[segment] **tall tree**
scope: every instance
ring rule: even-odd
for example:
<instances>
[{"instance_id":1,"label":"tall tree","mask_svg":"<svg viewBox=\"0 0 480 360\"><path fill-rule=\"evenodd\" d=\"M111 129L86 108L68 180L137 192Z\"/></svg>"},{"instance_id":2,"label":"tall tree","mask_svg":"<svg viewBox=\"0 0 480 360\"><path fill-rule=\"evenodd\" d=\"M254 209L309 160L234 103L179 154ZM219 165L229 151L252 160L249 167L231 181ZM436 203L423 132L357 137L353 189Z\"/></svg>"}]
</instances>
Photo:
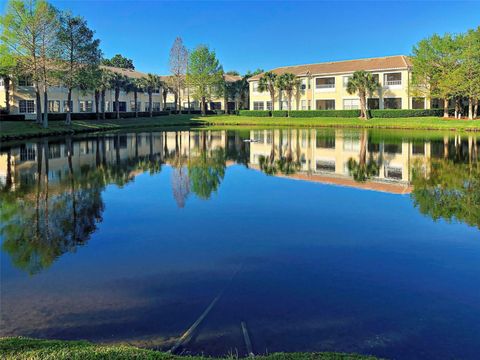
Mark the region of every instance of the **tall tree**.
<instances>
[{"instance_id":1,"label":"tall tree","mask_svg":"<svg viewBox=\"0 0 480 360\"><path fill-rule=\"evenodd\" d=\"M141 84L143 89L147 91L149 99L149 116L152 117L153 115L153 100L152 96L155 89L159 89L162 85L161 79L160 76L149 73L144 79L143 77Z\"/></svg>"},{"instance_id":2,"label":"tall tree","mask_svg":"<svg viewBox=\"0 0 480 360\"><path fill-rule=\"evenodd\" d=\"M415 91L423 92L428 96L432 98L440 98L444 100L444 117L448 117L448 104L453 95L456 90L455 71L459 65L459 43L455 37L450 34L445 34L443 37L436 34L429 38L422 40L413 48L411 60L413 65L412 82Z\"/></svg>"},{"instance_id":3,"label":"tall tree","mask_svg":"<svg viewBox=\"0 0 480 360\"><path fill-rule=\"evenodd\" d=\"M278 79L280 89L282 90L286 93L288 101L288 116L292 108L291 107L292 99L295 91L298 87L300 83L300 81L296 76L295 74L291 73L285 73L281 75L280 75Z\"/></svg>"},{"instance_id":4,"label":"tall tree","mask_svg":"<svg viewBox=\"0 0 480 360\"><path fill-rule=\"evenodd\" d=\"M358 94L360 101L361 112L360 113L360 118L369 119L369 115L367 107L367 94L369 95L378 89L379 85L371 73L362 70L360 71L356 71L351 78L349 78L346 89L349 94Z\"/></svg>"},{"instance_id":5,"label":"tall tree","mask_svg":"<svg viewBox=\"0 0 480 360\"><path fill-rule=\"evenodd\" d=\"M102 61L102 65L115 67L134 70L135 68L132 60L125 57L120 54L117 54L110 59L103 59Z\"/></svg>"},{"instance_id":6,"label":"tall tree","mask_svg":"<svg viewBox=\"0 0 480 360\"><path fill-rule=\"evenodd\" d=\"M135 117L138 117L139 108L138 103L138 92L142 90L142 88L143 84L142 79L134 78L130 78L127 83L126 86L126 92L133 92L134 96L134 106Z\"/></svg>"},{"instance_id":7,"label":"tall tree","mask_svg":"<svg viewBox=\"0 0 480 360\"><path fill-rule=\"evenodd\" d=\"M41 82L40 47L42 27L39 18L40 8L44 8L43 0L36 1L34 0L9 0L5 14L0 18L2 31L1 38L1 43L6 46L8 50L17 61L19 72L23 75L31 78L35 88L36 98L36 113L37 123L41 123L42 119L40 90Z\"/></svg>"},{"instance_id":8,"label":"tall tree","mask_svg":"<svg viewBox=\"0 0 480 360\"><path fill-rule=\"evenodd\" d=\"M269 92L271 98L271 102L272 110L274 110L274 107L275 99L278 87L278 82L277 78L278 78L277 74L276 74L272 72L265 72L258 82L258 91L261 92Z\"/></svg>"},{"instance_id":9,"label":"tall tree","mask_svg":"<svg viewBox=\"0 0 480 360\"><path fill-rule=\"evenodd\" d=\"M100 91L101 101L101 107L102 119L105 120L106 118L106 90L111 89L113 86L113 77L114 77L112 72L108 70L103 68L100 72L100 77L98 85Z\"/></svg>"},{"instance_id":10,"label":"tall tree","mask_svg":"<svg viewBox=\"0 0 480 360\"><path fill-rule=\"evenodd\" d=\"M39 48L40 52L40 75L43 87L44 104L43 113L43 127L48 128L48 114L49 110L48 101L48 87L57 81L55 74L58 69L57 54L58 56L58 42L57 31L59 23L58 18L58 11L51 5L45 1L40 1L37 11L38 20L40 24L40 44Z\"/></svg>"},{"instance_id":11,"label":"tall tree","mask_svg":"<svg viewBox=\"0 0 480 360\"><path fill-rule=\"evenodd\" d=\"M71 110L70 106L72 99L72 92L73 88L78 87L82 79L80 75L82 70L86 67L95 67L99 64L101 57L101 52L99 48L100 41L94 38L94 33L87 25L86 20L81 17L74 16L69 12L63 12L60 17L60 25L58 33L59 46L60 50L60 57L62 61L62 66L61 77L63 85L68 88L67 101L67 105L66 124L71 124ZM98 93L95 97L98 98Z\"/></svg>"},{"instance_id":12,"label":"tall tree","mask_svg":"<svg viewBox=\"0 0 480 360\"><path fill-rule=\"evenodd\" d=\"M170 56L169 60L170 70L174 80L175 91L177 94L178 109L176 103L176 109L181 110L181 92L184 87L187 68L188 58L188 50L184 45L181 37L177 37L174 42L170 51Z\"/></svg>"},{"instance_id":13,"label":"tall tree","mask_svg":"<svg viewBox=\"0 0 480 360\"><path fill-rule=\"evenodd\" d=\"M458 38L460 42L460 64L453 77L458 83L457 85L461 95L468 98L468 118L472 119L477 116L478 106L478 100L480 97L480 26L475 30L470 30L464 35ZM475 104L477 105L475 110Z\"/></svg>"},{"instance_id":14,"label":"tall tree","mask_svg":"<svg viewBox=\"0 0 480 360\"><path fill-rule=\"evenodd\" d=\"M4 83L5 93L5 111L8 115L10 112L10 89L11 81L12 77L15 72L16 68L16 63L15 58L10 52L7 45L3 41L0 45L0 78L2 78Z\"/></svg>"},{"instance_id":15,"label":"tall tree","mask_svg":"<svg viewBox=\"0 0 480 360\"><path fill-rule=\"evenodd\" d=\"M201 107L202 115L206 115L206 100L211 98L214 95L218 96L223 90L223 69L218 60L214 51L210 51L208 47L204 45L200 45L195 50L190 53L187 77L187 82L192 89L193 93L192 95L194 99L201 101Z\"/></svg>"}]
</instances>

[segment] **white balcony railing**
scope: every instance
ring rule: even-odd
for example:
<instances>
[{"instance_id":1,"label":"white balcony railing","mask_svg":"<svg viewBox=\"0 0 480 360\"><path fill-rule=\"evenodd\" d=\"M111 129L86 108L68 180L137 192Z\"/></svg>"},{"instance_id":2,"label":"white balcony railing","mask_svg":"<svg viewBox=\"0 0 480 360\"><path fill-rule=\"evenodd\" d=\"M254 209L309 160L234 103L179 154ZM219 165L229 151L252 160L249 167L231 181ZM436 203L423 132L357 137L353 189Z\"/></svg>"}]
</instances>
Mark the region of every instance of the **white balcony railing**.
<instances>
[{"instance_id":1,"label":"white balcony railing","mask_svg":"<svg viewBox=\"0 0 480 360\"><path fill-rule=\"evenodd\" d=\"M386 82L385 80L385 85L389 86L394 85L401 85L402 83L402 81L400 80L387 80Z\"/></svg>"},{"instance_id":2,"label":"white balcony railing","mask_svg":"<svg viewBox=\"0 0 480 360\"><path fill-rule=\"evenodd\" d=\"M316 88L318 89L322 89L335 88L335 84L316 84Z\"/></svg>"}]
</instances>

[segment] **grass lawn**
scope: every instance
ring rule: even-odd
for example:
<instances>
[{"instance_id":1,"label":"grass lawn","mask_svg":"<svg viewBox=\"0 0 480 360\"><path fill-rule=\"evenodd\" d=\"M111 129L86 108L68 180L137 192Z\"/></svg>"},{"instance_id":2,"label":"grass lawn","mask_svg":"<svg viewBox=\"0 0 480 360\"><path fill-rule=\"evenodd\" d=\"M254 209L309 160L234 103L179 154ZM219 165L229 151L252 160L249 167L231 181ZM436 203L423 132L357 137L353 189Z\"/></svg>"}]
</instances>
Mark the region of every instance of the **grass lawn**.
<instances>
[{"instance_id":1,"label":"grass lawn","mask_svg":"<svg viewBox=\"0 0 480 360\"><path fill-rule=\"evenodd\" d=\"M180 356L158 351L142 349L126 345L99 345L84 341L41 340L26 338L0 338L0 353L2 359L15 359L36 360L45 359L56 360L63 359L67 360L76 359L88 360L93 359L156 359L188 360L215 359L199 356ZM255 356L255 359L264 360L311 360L315 359L322 360L375 360L375 357L352 354L330 353L276 353L264 356ZM237 357L231 356L224 359L233 359Z\"/></svg>"},{"instance_id":2,"label":"grass lawn","mask_svg":"<svg viewBox=\"0 0 480 360\"><path fill-rule=\"evenodd\" d=\"M352 127L398 129L441 130L476 131L480 131L480 120L462 120L446 119L435 117L399 118L361 120L357 118L330 118L326 117L308 118L282 118L268 117L270 118L221 115L202 117L198 115L172 115L149 118L136 118L113 120L73 120L71 126L65 125L63 121L51 121L47 130L31 121L0 121L0 140L19 138L34 137L45 135L59 135L107 130L149 128L153 127L160 128L174 126L213 126L217 127L258 126L268 127L279 126L320 127Z\"/></svg>"}]
</instances>

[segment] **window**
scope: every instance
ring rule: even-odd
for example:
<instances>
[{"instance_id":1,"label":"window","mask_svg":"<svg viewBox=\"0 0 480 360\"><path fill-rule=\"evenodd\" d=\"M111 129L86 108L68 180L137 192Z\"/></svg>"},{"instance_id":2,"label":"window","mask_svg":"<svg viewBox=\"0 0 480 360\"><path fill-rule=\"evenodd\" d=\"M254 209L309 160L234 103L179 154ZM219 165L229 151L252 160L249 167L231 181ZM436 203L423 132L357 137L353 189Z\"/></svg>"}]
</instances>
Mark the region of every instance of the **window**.
<instances>
[{"instance_id":1,"label":"window","mask_svg":"<svg viewBox=\"0 0 480 360\"><path fill-rule=\"evenodd\" d=\"M384 98L384 108L387 109L401 109L402 107L402 99L400 98Z\"/></svg>"},{"instance_id":2,"label":"window","mask_svg":"<svg viewBox=\"0 0 480 360\"><path fill-rule=\"evenodd\" d=\"M126 110L126 102L124 101L119 101L118 104L119 108L119 112L125 112ZM113 111L116 112L116 102L112 102L113 104Z\"/></svg>"},{"instance_id":3,"label":"window","mask_svg":"<svg viewBox=\"0 0 480 360\"><path fill-rule=\"evenodd\" d=\"M288 100L284 100L282 101L281 102L281 110L288 110L289 106L288 108Z\"/></svg>"},{"instance_id":4,"label":"window","mask_svg":"<svg viewBox=\"0 0 480 360\"><path fill-rule=\"evenodd\" d=\"M425 109L425 98L421 97L416 97L412 98L412 109Z\"/></svg>"},{"instance_id":5,"label":"window","mask_svg":"<svg viewBox=\"0 0 480 360\"><path fill-rule=\"evenodd\" d=\"M132 112L135 111L140 111L141 106L141 102L137 102L135 105L135 101L130 101L130 109Z\"/></svg>"},{"instance_id":6,"label":"window","mask_svg":"<svg viewBox=\"0 0 480 360\"><path fill-rule=\"evenodd\" d=\"M4 79L2 78L0 78L0 86L3 87L4 85Z\"/></svg>"},{"instance_id":7,"label":"window","mask_svg":"<svg viewBox=\"0 0 480 360\"><path fill-rule=\"evenodd\" d=\"M444 101L442 99L434 98L432 99L431 100L431 109L438 109L443 108L444 104Z\"/></svg>"},{"instance_id":8,"label":"window","mask_svg":"<svg viewBox=\"0 0 480 360\"><path fill-rule=\"evenodd\" d=\"M372 77L377 84L379 84L379 74L372 74Z\"/></svg>"},{"instance_id":9,"label":"window","mask_svg":"<svg viewBox=\"0 0 480 360\"><path fill-rule=\"evenodd\" d=\"M272 102L270 101L266 101L266 109L271 111L272 110L273 110L272 106Z\"/></svg>"},{"instance_id":10,"label":"window","mask_svg":"<svg viewBox=\"0 0 480 360\"><path fill-rule=\"evenodd\" d=\"M344 99L343 102L343 109L346 110L358 109L360 108L359 99Z\"/></svg>"},{"instance_id":11,"label":"window","mask_svg":"<svg viewBox=\"0 0 480 360\"><path fill-rule=\"evenodd\" d=\"M68 101L66 100L63 101L63 106L64 112L68 112ZM73 102L71 99L70 104L70 111L73 112Z\"/></svg>"},{"instance_id":12,"label":"window","mask_svg":"<svg viewBox=\"0 0 480 360\"><path fill-rule=\"evenodd\" d=\"M264 102L262 101L254 101L253 104L253 109L256 110L264 110Z\"/></svg>"},{"instance_id":13,"label":"window","mask_svg":"<svg viewBox=\"0 0 480 360\"><path fill-rule=\"evenodd\" d=\"M301 110L307 110L307 101L305 100L301 100Z\"/></svg>"},{"instance_id":14,"label":"window","mask_svg":"<svg viewBox=\"0 0 480 360\"><path fill-rule=\"evenodd\" d=\"M155 94L160 94L160 88L157 88L153 89L152 93Z\"/></svg>"},{"instance_id":15,"label":"window","mask_svg":"<svg viewBox=\"0 0 480 360\"><path fill-rule=\"evenodd\" d=\"M220 110L221 108L221 102L210 102L210 110Z\"/></svg>"},{"instance_id":16,"label":"window","mask_svg":"<svg viewBox=\"0 0 480 360\"><path fill-rule=\"evenodd\" d=\"M414 142L412 145L412 154L415 155L424 155L425 153L425 143L423 142Z\"/></svg>"},{"instance_id":17,"label":"window","mask_svg":"<svg viewBox=\"0 0 480 360\"><path fill-rule=\"evenodd\" d=\"M19 112L22 113L35 113L35 101L33 100L20 100L19 103Z\"/></svg>"},{"instance_id":18,"label":"window","mask_svg":"<svg viewBox=\"0 0 480 360\"><path fill-rule=\"evenodd\" d=\"M401 73L388 73L384 75L384 85L387 86L397 85L401 85L402 81Z\"/></svg>"},{"instance_id":19,"label":"window","mask_svg":"<svg viewBox=\"0 0 480 360\"><path fill-rule=\"evenodd\" d=\"M316 109L319 110L335 110L335 100L316 100Z\"/></svg>"},{"instance_id":20,"label":"window","mask_svg":"<svg viewBox=\"0 0 480 360\"><path fill-rule=\"evenodd\" d=\"M378 98L368 98L367 101L367 105L368 109L380 109L380 102Z\"/></svg>"},{"instance_id":21,"label":"window","mask_svg":"<svg viewBox=\"0 0 480 360\"><path fill-rule=\"evenodd\" d=\"M48 103L48 111L52 113L55 113L60 112L60 101L58 100L49 100Z\"/></svg>"},{"instance_id":22,"label":"window","mask_svg":"<svg viewBox=\"0 0 480 360\"><path fill-rule=\"evenodd\" d=\"M388 178L392 179L401 180L402 178L402 169L401 167L385 166L385 177Z\"/></svg>"},{"instance_id":23,"label":"window","mask_svg":"<svg viewBox=\"0 0 480 360\"><path fill-rule=\"evenodd\" d=\"M153 111L155 111L157 112L161 110L160 102L154 102L152 103Z\"/></svg>"},{"instance_id":24,"label":"window","mask_svg":"<svg viewBox=\"0 0 480 360\"><path fill-rule=\"evenodd\" d=\"M335 79L334 77L330 77L328 78L316 78L316 89L334 89L335 87Z\"/></svg>"},{"instance_id":25,"label":"window","mask_svg":"<svg viewBox=\"0 0 480 360\"><path fill-rule=\"evenodd\" d=\"M80 100L79 103L79 111L82 112L92 112L93 110L93 101L89 100Z\"/></svg>"},{"instance_id":26,"label":"window","mask_svg":"<svg viewBox=\"0 0 480 360\"><path fill-rule=\"evenodd\" d=\"M258 92L258 81L254 81L256 82L252 82L252 86L253 92Z\"/></svg>"},{"instance_id":27,"label":"window","mask_svg":"<svg viewBox=\"0 0 480 360\"><path fill-rule=\"evenodd\" d=\"M19 77L18 81L18 85L21 86L33 86L33 82L31 78L30 77L22 76L23 77Z\"/></svg>"}]
</instances>

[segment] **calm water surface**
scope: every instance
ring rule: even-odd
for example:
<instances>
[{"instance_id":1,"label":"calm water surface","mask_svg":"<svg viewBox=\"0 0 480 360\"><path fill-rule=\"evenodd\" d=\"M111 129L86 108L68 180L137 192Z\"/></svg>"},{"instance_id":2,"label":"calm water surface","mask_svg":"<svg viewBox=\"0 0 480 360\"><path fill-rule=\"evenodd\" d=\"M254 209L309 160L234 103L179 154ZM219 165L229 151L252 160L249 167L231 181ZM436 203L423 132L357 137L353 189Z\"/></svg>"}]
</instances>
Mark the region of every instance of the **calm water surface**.
<instances>
[{"instance_id":1,"label":"calm water surface","mask_svg":"<svg viewBox=\"0 0 480 360\"><path fill-rule=\"evenodd\" d=\"M0 152L1 336L29 336L42 338L83 339L102 342L123 342L182 353L248 354L242 324L248 334L255 354L282 351L335 351L364 353L399 359L479 359L480 346L480 136L444 134L321 129L290 130L186 131L102 134L62 139L49 138L2 145ZM181 337L191 327L191 332L181 342Z\"/></svg>"}]
</instances>

